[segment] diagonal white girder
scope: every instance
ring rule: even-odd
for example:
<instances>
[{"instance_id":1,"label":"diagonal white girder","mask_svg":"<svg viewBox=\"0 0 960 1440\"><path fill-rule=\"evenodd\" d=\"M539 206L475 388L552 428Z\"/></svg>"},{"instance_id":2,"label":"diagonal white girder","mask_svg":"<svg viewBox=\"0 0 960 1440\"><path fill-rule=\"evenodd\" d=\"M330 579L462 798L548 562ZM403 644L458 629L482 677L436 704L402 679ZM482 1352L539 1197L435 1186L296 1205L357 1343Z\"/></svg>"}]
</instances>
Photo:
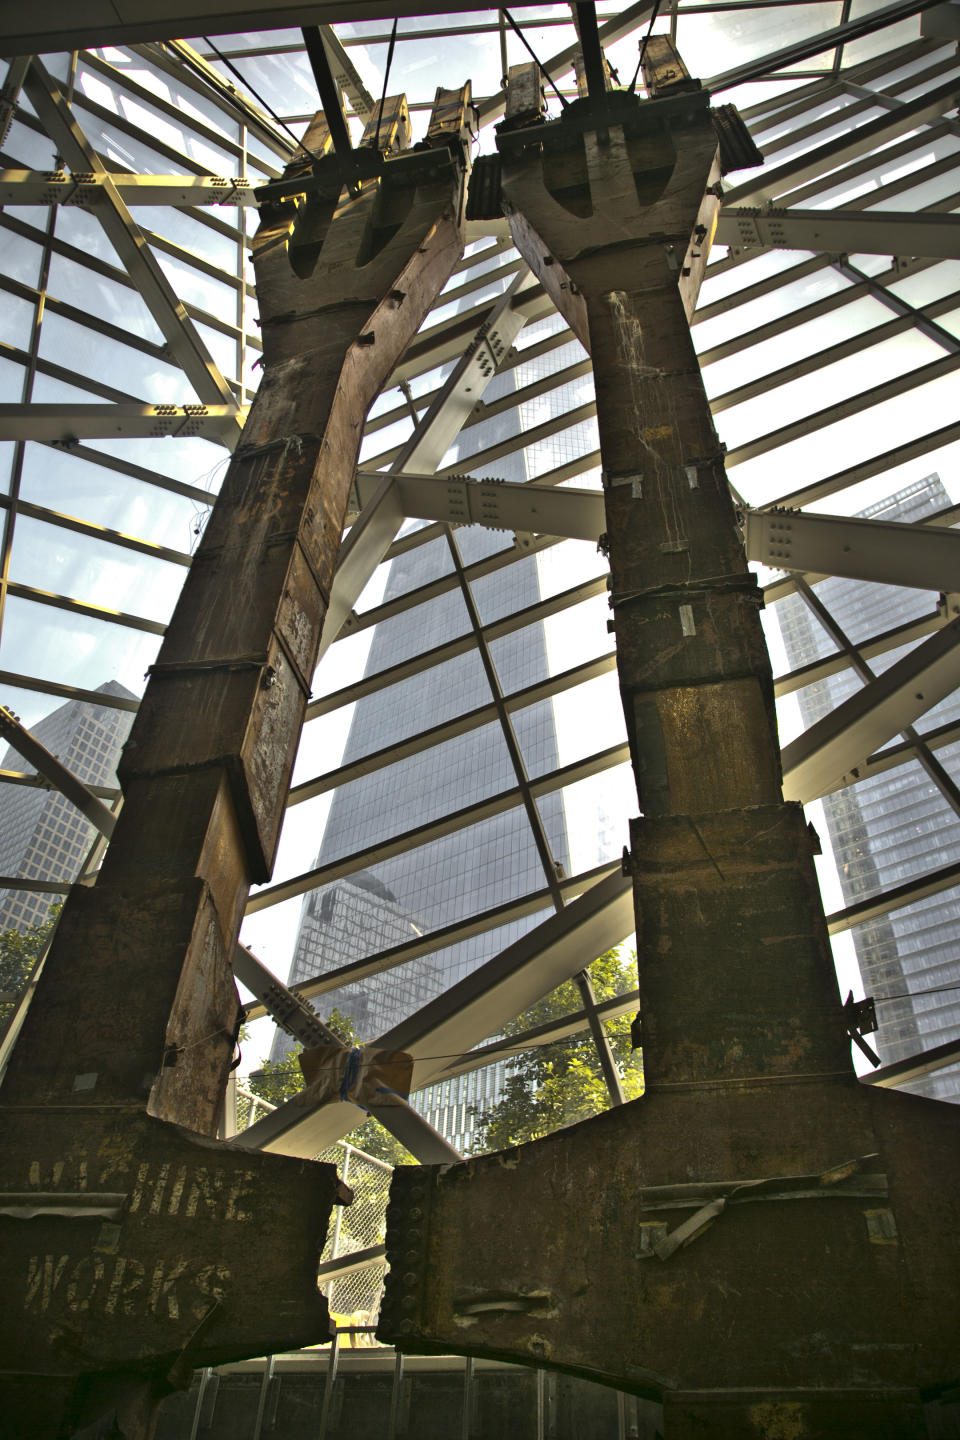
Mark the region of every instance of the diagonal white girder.
<instances>
[{"instance_id":1,"label":"diagonal white girder","mask_svg":"<svg viewBox=\"0 0 960 1440\"><path fill-rule=\"evenodd\" d=\"M734 206L772 202L798 188L806 181L840 170L844 164L887 144L898 136L907 134L941 117L956 105L960 94L960 79L952 78L896 109L864 123L819 147L809 150L780 166L767 171L759 168L747 179L726 193L725 203Z\"/></svg>"},{"instance_id":2,"label":"diagonal white girder","mask_svg":"<svg viewBox=\"0 0 960 1440\"><path fill-rule=\"evenodd\" d=\"M960 617L944 626L895 664L809 728L782 750L784 798L806 803L858 779L868 757L960 686Z\"/></svg>"},{"instance_id":3,"label":"diagonal white girder","mask_svg":"<svg viewBox=\"0 0 960 1440\"><path fill-rule=\"evenodd\" d=\"M275 1021L308 1048L332 1045L345 1052L351 1048L325 1025L306 1002L287 989L258 958L244 946L238 945L235 952L234 971L240 982L258 998ZM423 1164L449 1163L463 1158L402 1096L394 1095L388 1103L370 1105L370 1113ZM246 1146L249 1129L237 1137L237 1143ZM349 1106L353 1113L353 1123L357 1124L356 1107Z\"/></svg>"},{"instance_id":4,"label":"diagonal white girder","mask_svg":"<svg viewBox=\"0 0 960 1440\"><path fill-rule=\"evenodd\" d=\"M244 416L231 388L216 365L125 204L76 121L62 93L58 82L35 57L24 85L42 125L71 170L94 173L100 180L104 201L93 210L168 343L173 358L185 372L201 401L231 407L236 417L233 445L238 442Z\"/></svg>"},{"instance_id":5,"label":"diagonal white girder","mask_svg":"<svg viewBox=\"0 0 960 1440\"><path fill-rule=\"evenodd\" d=\"M24 760L29 764L54 788L66 797L100 833L109 837L113 833L117 816L83 782L24 727L16 716L4 706L0 705L0 733Z\"/></svg>"},{"instance_id":6,"label":"diagonal white girder","mask_svg":"<svg viewBox=\"0 0 960 1440\"><path fill-rule=\"evenodd\" d=\"M462 1055L630 934L634 925L631 880L616 871L375 1042L380 1047L405 1050L414 1056L413 1091L438 1080L452 1057ZM312 1157L357 1126L359 1115L356 1107L339 1102L310 1110L289 1100L245 1131L237 1143L292 1155Z\"/></svg>"},{"instance_id":7,"label":"diagonal white girder","mask_svg":"<svg viewBox=\"0 0 960 1440\"><path fill-rule=\"evenodd\" d=\"M376 481L358 502L360 512L342 544L322 636L318 662L340 634L364 588L396 538L408 514L390 477L409 467L434 471L505 359L526 318L513 304L518 292L533 280L528 271L520 273L484 320L471 343L421 419L409 441L404 445L387 475L375 471Z\"/></svg>"}]
</instances>

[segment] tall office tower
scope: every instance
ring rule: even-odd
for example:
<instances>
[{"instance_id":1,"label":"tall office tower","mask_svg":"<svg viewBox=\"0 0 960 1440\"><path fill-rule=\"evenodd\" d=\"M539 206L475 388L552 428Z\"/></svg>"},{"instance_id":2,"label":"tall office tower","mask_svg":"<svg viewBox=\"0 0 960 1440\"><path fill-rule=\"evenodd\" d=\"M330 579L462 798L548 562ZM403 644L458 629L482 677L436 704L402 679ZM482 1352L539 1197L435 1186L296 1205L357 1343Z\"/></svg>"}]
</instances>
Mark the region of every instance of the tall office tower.
<instances>
[{"instance_id":1,"label":"tall office tower","mask_svg":"<svg viewBox=\"0 0 960 1440\"><path fill-rule=\"evenodd\" d=\"M448 926L474 911L488 910L546 885L542 865L523 806L516 807L319 888L304 899L290 978L293 984ZM411 829L517 785L516 775L501 725L496 721L347 783L334 796L316 863L322 867L376 843L380 836ZM355 761L491 701L491 693L477 650L470 651L357 701L342 763ZM336 991L336 1009L352 1019L362 1040L375 1039L544 919L538 912ZM368 677L470 631L469 612L458 587L398 614L376 625L365 669ZM483 1108L496 1100L506 1072L502 1064L426 1088L413 1102L457 1148L469 1148L474 1125L471 1107ZM531 556L493 572L472 586L482 624L513 614L541 599L536 558ZM507 693L548 676L544 627L538 622L501 637L490 647L502 690ZM439 537L399 555L390 563L384 605L455 571L448 538ZM528 773L536 776L557 767L558 751L552 701L546 700L513 713L512 722ZM562 796L557 790L537 802L554 863L566 869L568 855ZM475 528L457 530L453 538L465 566L488 558L512 544L510 536ZM484 423L482 439L487 447L515 432L515 412ZM510 455L494 466L500 477L519 482L526 478L522 456ZM290 1045L279 1031L271 1053L276 1060ZM500 391L514 388L510 375L498 382Z\"/></svg>"},{"instance_id":2,"label":"tall office tower","mask_svg":"<svg viewBox=\"0 0 960 1440\"><path fill-rule=\"evenodd\" d=\"M94 828L73 804L57 791L23 786L11 788L0 830L0 874L13 878L70 883L76 879L93 838ZM85 701L69 701L31 727L33 735L81 780L90 785L117 786L116 765L133 720L132 712ZM0 930L13 928L23 930L46 919L51 905L63 898L57 893L0 889ZM36 773L13 748L8 748L0 764L0 769ZM134 695L114 680L99 686L96 692L133 701Z\"/></svg>"},{"instance_id":3,"label":"tall office tower","mask_svg":"<svg viewBox=\"0 0 960 1440\"><path fill-rule=\"evenodd\" d=\"M876 998L879 1032L870 1039L886 1064L952 1039L960 1027L960 898L955 890L931 896L855 927L852 933L865 993ZM940 789L915 760L824 797L823 807L846 905L866 899L922 873L960 860L960 824ZM831 577L816 586L816 594L852 643L915 619L930 609L929 594ZM825 656L834 647L800 596L777 602L776 611L790 666L795 669ZM861 512L862 516L909 523L919 521L947 507L951 501L938 476L932 474ZM850 670L799 691L799 703L805 726L810 726L859 687ZM915 1082L907 1088L936 1099L960 1102L960 1065ZM923 731L960 716L960 699L953 695L923 717ZM956 775L960 744L938 751L937 758L949 773ZM900 651L891 651L870 663L877 672L898 658Z\"/></svg>"}]
</instances>

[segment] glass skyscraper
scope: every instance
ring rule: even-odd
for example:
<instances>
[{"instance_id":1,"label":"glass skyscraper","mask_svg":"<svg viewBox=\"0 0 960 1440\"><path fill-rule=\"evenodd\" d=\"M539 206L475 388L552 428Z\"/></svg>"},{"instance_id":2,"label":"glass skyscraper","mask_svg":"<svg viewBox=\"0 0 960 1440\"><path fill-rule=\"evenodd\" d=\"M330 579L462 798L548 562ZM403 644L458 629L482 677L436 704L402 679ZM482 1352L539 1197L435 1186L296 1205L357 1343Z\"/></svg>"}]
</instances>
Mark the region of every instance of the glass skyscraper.
<instances>
[{"instance_id":1,"label":"glass skyscraper","mask_svg":"<svg viewBox=\"0 0 960 1440\"><path fill-rule=\"evenodd\" d=\"M960 894L955 890L937 894L853 928L852 935L865 993L876 1000L879 1031L869 1039L886 1065L954 1038L960 1025ZM823 797L823 807L845 903L851 905L930 870L960 860L960 825L944 793L915 759ZM931 608L929 593L830 577L816 585L816 594L852 643L920 617ZM950 506L949 496L935 473L860 511L862 517L917 523ZM790 666L796 669L819 658L827 649L827 637L800 596L777 602L776 611ZM804 688L797 697L806 727L825 716L859 687L850 670ZM906 1087L935 1099L960 1101L960 1066L953 1066ZM960 717L960 701L955 694L923 716L923 731ZM955 743L939 751L936 758L949 775L957 773L960 745ZM897 648L870 662L875 671L892 665L905 650Z\"/></svg>"},{"instance_id":2,"label":"glass skyscraper","mask_svg":"<svg viewBox=\"0 0 960 1440\"><path fill-rule=\"evenodd\" d=\"M11 786L0 831L0 875L28 880L68 883L75 881L94 835L93 827L67 798L54 789ZM32 734L79 779L92 786L117 786L116 766L133 719L130 711L83 701L69 701L32 726ZM0 930L13 928L23 930L46 919L50 906L62 897L58 893L29 891L25 889L1 889L0 894ZM33 768L9 747L0 761L0 770L34 774ZM97 692L127 700L135 698L115 680L99 686Z\"/></svg>"},{"instance_id":3,"label":"glass skyscraper","mask_svg":"<svg viewBox=\"0 0 960 1440\"><path fill-rule=\"evenodd\" d=\"M475 911L490 909L545 886L543 866L523 805L516 807L316 889L304 901L290 975L293 984L436 931ZM335 792L315 865L328 866L398 831L407 831L517 785L516 773L502 725L497 720L349 782ZM492 694L479 654L473 650L357 701L343 758L345 765L489 702ZM339 989L334 1002L339 1013L350 1017L363 1042L374 1040L544 919L541 911ZM376 625L364 673L369 677L470 631L472 622L460 588L456 588ZM455 572L457 562L470 566L513 544L504 534L475 527L450 531L391 560L383 604ZM483 1108L496 1098L505 1075L502 1063L427 1088L413 1102L459 1148L468 1147L473 1129L472 1106ZM548 677L547 644L542 624L532 624L500 638L491 651L501 689L505 694ZM476 585L481 624L523 610L541 598L536 556L531 555L497 571L492 586ZM546 700L513 712L510 722L528 774L538 775L557 767L558 749L552 701ZM562 875L569 864L562 794L556 790L537 802L553 866ZM517 414L511 410L476 427L468 445L488 447L517 434ZM517 483L527 479L522 455L511 455L500 462L498 478ZM487 396L510 394L515 380L510 372L492 384ZM271 1054L276 1059L290 1044L279 1031Z\"/></svg>"}]
</instances>

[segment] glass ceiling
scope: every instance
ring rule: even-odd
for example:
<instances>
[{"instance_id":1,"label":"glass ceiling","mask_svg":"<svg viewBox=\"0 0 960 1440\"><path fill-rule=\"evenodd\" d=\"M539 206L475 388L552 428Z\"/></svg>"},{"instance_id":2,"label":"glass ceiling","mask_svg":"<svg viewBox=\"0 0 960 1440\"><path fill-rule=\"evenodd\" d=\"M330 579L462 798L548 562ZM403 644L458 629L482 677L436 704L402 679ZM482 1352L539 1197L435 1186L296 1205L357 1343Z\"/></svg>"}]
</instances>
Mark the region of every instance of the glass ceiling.
<instances>
[{"instance_id":1,"label":"glass ceiling","mask_svg":"<svg viewBox=\"0 0 960 1440\"><path fill-rule=\"evenodd\" d=\"M279 173L319 103L298 30L264 30L45 56L25 89L16 61L1 68L18 101L2 147L3 178L0 276L0 700L33 729L74 701L128 715L134 709L260 377L258 315L248 251L257 213L235 176L256 184ZM615 676L603 558L589 541L455 526L409 520L317 670L274 878L253 894L242 940L325 1010L337 1004L371 1041L618 868L636 803ZM715 102L739 105L767 164L726 177L726 215L828 211L841 227L822 251L798 228L786 249L723 222L693 323L695 339L734 489L746 510L788 505L811 515L872 517L907 526L952 527L960 494L960 250L932 223L960 207L957 43L923 34L919 15L798 59L783 51L874 11L869 3L672 3L653 24L673 36L692 74L721 79ZM843 992L877 999L880 1057L888 1064L955 1039L960 1028L960 703L952 693L895 732L830 794L803 795L824 847L819 873ZM514 341L436 474L600 489L593 384L586 353L545 301L498 223L474 227L464 258L367 422L360 471L389 469L458 360L450 330L473 334L513 283ZM751 550L766 588L765 625L776 675L784 747L942 628L956 612L938 573L924 590L829 573L765 569ZM479 116L477 152L493 151L504 67L528 57L495 10L400 20L388 88L408 94L417 139L436 87L471 79ZM1 849L3 925L36 922L79 871L81 854L55 873L25 843ZM355 139L384 83L389 23L338 23L332 35L355 74L345 93ZM461 1149L471 1142L469 1107L495 1096L503 1064L430 1086L421 1104ZM517 12L527 39L564 94L575 94L570 7L550 4ZM600 8L608 61L629 85L650 11L628 20ZM91 164L69 159L36 84L65 95ZM141 176L222 177L230 183L178 207ZM76 203L70 173L112 172L121 202ZM0 773L0 814L38 780L11 751ZM937 1098L960 1099L959 1066L915 1083ZM859 222L885 212L914 226L887 240ZM268 1052L270 1034L255 1032L249 1064ZM725 72L767 58L737 84Z\"/></svg>"}]
</instances>

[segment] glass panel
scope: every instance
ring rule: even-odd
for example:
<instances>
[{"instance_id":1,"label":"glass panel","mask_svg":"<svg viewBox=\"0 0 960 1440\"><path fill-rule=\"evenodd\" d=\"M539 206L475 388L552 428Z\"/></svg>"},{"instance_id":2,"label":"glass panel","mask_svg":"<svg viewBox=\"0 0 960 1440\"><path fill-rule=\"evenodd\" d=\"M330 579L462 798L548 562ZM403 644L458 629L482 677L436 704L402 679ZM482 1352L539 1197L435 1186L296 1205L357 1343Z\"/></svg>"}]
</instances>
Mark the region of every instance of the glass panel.
<instances>
[{"instance_id":1,"label":"glass panel","mask_svg":"<svg viewBox=\"0 0 960 1440\"><path fill-rule=\"evenodd\" d=\"M194 255L233 274L237 271L238 243L236 239L222 233L199 218L185 213L172 206L151 206L138 205L130 207L133 217L144 230L155 233L180 246ZM238 216L234 208L217 206L213 213L217 219L233 224Z\"/></svg>"},{"instance_id":2,"label":"glass panel","mask_svg":"<svg viewBox=\"0 0 960 1440\"><path fill-rule=\"evenodd\" d=\"M472 580L471 588L481 623L486 625L534 604L541 598L538 581L538 572L536 557L528 556L506 567Z\"/></svg>"},{"instance_id":3,"label":"glass panel","mask_svg":"<svg viewBox=\"0 0 960 1440\"><path fill-rule=\"evenodd\" d=\"M8 597L0 643L0 668L93 690L109 680L116 680L135 696L142 693L147 667L153 663L161 642L159 636L14 597Z\"/></svg>"},{"instance_id":4,"label":"glass panel","mask_svg":"<svg viewBox=\"0 0 960 1440\"><path fill-rule=\"evenodd\" d=\"M791 594L762 610L761 617L775 676L781 676L815 660L824 659L837 653L837 645L824 628L814 612L806 603L801 595ZM816 593L826 601L827 597L822 594L822 586L816 586Z\"/></svg>"},{"instance_id":5,"label":"glass panel","mask_svg":"<svg viewBox=\"0 0 960 1440\"><path fill-rule=\"evenodd\" d=\"M954 294L960 287L960 260L945 260L890 284L888 288L911 306L922 307L945 296Z\"/></svg>"},{"instance_id":6,"label":"glass panel","mask_svg":"<svg viewBox=\"0 0 960 1440\"><path fill-rule=\"evenodd\" d=\"M164 343L163 334L143 300L134 288L109 279L74 261L55 253L51 256L48 283L48 293L150 342L160 345Z\"/></svg>"},{"instance_id":7,"label":"glass panel","mask_svg":"<svg viewBox=\"0 0 960 1440\"><path fill-rule=\"evenodd\" d=\"M0 357L0 403L20 403L23 398L23 390L26 374L24 367L13 361Z\"/></svg>"},{"instance_id":8,"label":"glass panel","mask_svg":"<svg viewBox=\"0 0 960 1440\"><path fill-rule=\"evenodd\" d=\"M345 706L304 726L294 777L294 784L417 735L423 731L492 701L479 655L474 649L432 669L427 675L418 675L386 688L358 702L359 706Z\"/></svg>"},{"instance_id":9,"label":"glass panel","mask_svg":"<svg viewBox=\"0 0 960 1440\"><path fill-rule=\"evenodd\" d=\"M85 255L98 258L124 271L118 255L95 216L78 207L61 207L56 212L56 238L74 246ZM131 289L130 294L136 293Z\"/></svg>"},{"instance_id":10,"label":"glass panel","mask_svg":"<svg viewBox=\"0 0 960 1440\"><path fill-rule=\"evenodd\" d=\"M3 262L3 273L13 279L30 286L36 286L39 281L42 246L3 227L0 231L0 250Z\"/></svg>"},{"instance_id":11,"label":"glass panel","mask_svg":"<svg viewBox=\"0 0 960 1440\"><path fill-rule=\"evenodd\" d=\"M40 506L187 553L195 542L194 530L198 521L198 504L193 500L161 490L133 477L102 468L84 459L51 447L28 443L25 448L21 487L22 498Z\"/></svg>"},{"instance_id":12,"label":"glass panel","mask_svg":"<svg viewBox=\"0 0 960 1440\"><path fill-rule=\"evenodd\" d=\"M219 490L230 456L223 446L199 437L178 437L166 436L127 440L94 439L86 443L88 447L141 467L147 468L214 494Z\"/></svg>"},{"instance_id":13,"label":"glass panel","mask_svg":"<svg viewBox=\"0 0 960 1440\"><path fill-rule=\"evenodd\" d=\"M711 398L722 395L762 377L773 374L820 351L889 322L892 317L890 310L873 297L865 296L817 318L794 326L779 335L752 345L746 336L744 347L731 356L704 366L704 383Z\"/></svg>"},{"instance_id":14,"label":"glass panel","mask_svg":"<svg viewBox=\"0 0 960 1440\"><path fill-rule=\"evenodd\" d=\"M76 108L85 136L111 168L130 173L162 174L166 173L193 174L194 170L187 162L174 159L168 154L156 150L142 139L133 137L109 123L101 120L78 104Z\"/></svg>"},{"instance_id":15,"label":"glass panel","mask_svg":"<svg viewBox=\"0 0 960 1440\"><path fill-rule=\"evenodd\" d=\"M48 171L54 168L55 154L53 144L45 135L37 133L19 120L14 119L10 126L4 145L4 153L16 167ZM32 222L36 224L36 214Z\"/></svg>"},{"instance_id":16,"label":"glass panel","mask_svg":"<svg viewBox=\"0 0 960 1440\"><path fill-rule=\"evenodd\" d=\"M234 287L216 280L177 258L155 249L154 256L181 300L194 305L216 316L222 316L232 322L236 315L237 293Z\"/></svg>"},{"instance_id":17,"label":"glass panel","mask_svg":"<svg viewBox=\"0 0 960 1440\"><path fill-rule=\"evenodd\" d=\"M625 742L626 731L616 672L612 671L529 707L513 712L512 721L529 775L534 778Z\"/></svg>"},{"instance_id":18,"label":"glass panel","mask_svg":"<svg viewBox=\"0 0 960 1440\"><path fill-rule=\"evenodd\" d=\"M562 791L538 800L538 807L548 829L551 810L562 798L562 814L569 846L569 860L564 867L569 875L577 875L621 857L624 846L629 845L629 820L637 815L639 809L632 769L629 764L623 764L567 786Z\"/></svg>"},{"instance_id":19,"label":"glass panel","mask_svg":"<svg viewBox=\"0 0 960 1440\"><path fill-rule=\"evenodd\" d=\"M848 288L850 283L835 270L826 267L786 284L774 292L743 303L731 311L705 320L694 317L693 339L698 352L723 344L737 336L748 335L752 330L822 299Z\"/></svg>"},{"instance_id":20,"label":"glass panel","mask_svg":"<svg viewBox=\"0 0 960 1440\"><path fill-rule=\"evenodd\" d=\"M472 731L347 783L337 790L332 806L325 795L293 807L290 818L302 833L323 834L322 863L327 864L512 788L517 784L501 728L498 722ZM298 845L291 856L284 845L273 876L277 882L303 869L304 852Z\"/></svg>"},{"instance_id":21,"label":"glass panel","mask_svg":"<svg viewBox=\"0 0 960 1440\"><path fill-rule=\"evenodd\" d=\"M61 316L47 312L41 332L39 355L61 366L71 368L121 392L153 403L172 402L181 404L196 401L193 389L183 372L153 357L99 334Z\"/></svg>"},{"instance_id":22,"label":"glass panel","mask_svg":"<svg viewBox=\"0 0 960 1440\"><path fill-rule=\"evenodd\" d=\"M9 493L12 466L15 452L14 441L0 441L0 493Z\"/></svg>"},{"instance_id":23,"label":"glass panel","mask_svg":"<svg viewBox=\"0 0 960 1440\"><path fill-rule=\"evenodd\" d=\"M28 517L19 516L14 531L11 566L11 579L89 604L166 623L169 618L183 582L185 568Z\"/></svg>"},{"instance_id":24,"label":"glass panel","mask_svg":"<svg viewBox=\"0 0 960 1440\"><path fill-rule=\"evenodd\" d=\"M188 119L198 119L203 125L215 128L228 139L237 142L239 134L238 119L211 99L207 99L185 85L181 87L163 72L147 64L140 56L117 51L111 60L118 72L182 111Z\"/></svg>"},{"instance_id":25,"label":"glass panel","mask_svg":"<svg viewBox=\"0 0 960 1440\"><path fill-rule=\"evenodd\" d=\"M756 397L725 409L718 416L717 424L722 440L732 449L770 431L772 418L780 428L825 410L851 396L863 394L873 388L941 357L944 348L919 333L909 332L859 351L853 355L822 367L799 379L781 384Z\"/></svg>"},{"instance_id":26,"label":"glass panel","mask_svg":"<svg viewBox=\"0 0 960 1440\"><path fill-rule=\"evenodd\" d=\"M754 11L749 13L749 20L738 17L732 22L730 15L692 14L680 13L677 37L678 47L691 74L700 77L713 76L833 27L839 23L841 6L833 4L797 4L770 12Z\"/></svg>"},{"instance_id":27,"label":"glass panel","mask_svg":"<svg viewBox=\"0 0 960 1440\"><path fill-rule=\"evenodd\" d=\"M792 476L810 482L841 471L876 453L880 446L885 451L925 433L931 416L951 413L957 386L956 375L949 375L916 387L913 391L885 401L845 420L822 428L814 434L740 464L727 464L731 479L749 504L771 503L782 490L783 476Z\"/></svg>"},{"instance_id":28,"label":"glass panel","mask_svg":"<svg viewBox=\"0 0 960 1440\"><path fill-rule=\"evenodd\" d=\"M0 290L0 326L2 326L3 342L6 346L29 350L35 312L35 305L29 301Z\"/></svg>"},{"instance_id":29,"label":"glass panel","mask_svg":"<svg viewBox=\"0 0 960 1440\"><path fill-rule=\"evenodd\" d=\"M606 574L608 570L608 562L592 541L566 540L537 553L537 562L541 597L546 598L560 594L574 586Z\"/></svg>"}]
</instances>

